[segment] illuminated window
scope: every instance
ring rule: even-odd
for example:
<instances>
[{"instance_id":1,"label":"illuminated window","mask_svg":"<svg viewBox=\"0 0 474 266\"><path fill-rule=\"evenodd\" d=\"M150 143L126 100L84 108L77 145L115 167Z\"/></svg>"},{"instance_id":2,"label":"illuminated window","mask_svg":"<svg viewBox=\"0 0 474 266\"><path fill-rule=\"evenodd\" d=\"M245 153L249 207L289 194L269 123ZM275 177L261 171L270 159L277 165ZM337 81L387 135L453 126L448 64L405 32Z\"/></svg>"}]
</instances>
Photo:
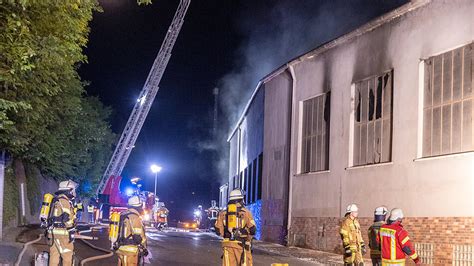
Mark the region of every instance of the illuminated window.
<instances>
[{"instance_id":1,"label":"illuminated window","mask_svg":"<svg viewBox=\"0 0 474 266\"><path fill-rule=\"evenodd\" d=\"M427 157L448 154L470 151L474 150L474 146L473 113L474 113L473 102L474 97L472 91L473 69L472 65L473 59L473 43L465 46L436 56L431 57L424 61L423 115L423 147L422 156Z\"/></svg>"},{"instance_id":2,"label":"illuminated window","mask_svg":"<svg viewBox=\"0 0 474 266\"><path fill-rule=\"evenodd\" d=\"M352 166L356 166L381 163L391 161L392 141L392 136L393 76L393 71L389 71L381 75L372 77L355 83L353 94L354 103L353 132L353 157Z\"/></svg>"},{"instance_id":3,"label":"illuminated window","mask_svg":"<svg viewBox=\"0 0 474 266\"><path fill-rule=\"evenodd\" d=\"M329 92L303 102L303 116L302 121L303 125L302 130L302 149L301 172L304 173L322 171L329 169L329 138L330 106L330 92Z\"/></svg>"}]
</instances>

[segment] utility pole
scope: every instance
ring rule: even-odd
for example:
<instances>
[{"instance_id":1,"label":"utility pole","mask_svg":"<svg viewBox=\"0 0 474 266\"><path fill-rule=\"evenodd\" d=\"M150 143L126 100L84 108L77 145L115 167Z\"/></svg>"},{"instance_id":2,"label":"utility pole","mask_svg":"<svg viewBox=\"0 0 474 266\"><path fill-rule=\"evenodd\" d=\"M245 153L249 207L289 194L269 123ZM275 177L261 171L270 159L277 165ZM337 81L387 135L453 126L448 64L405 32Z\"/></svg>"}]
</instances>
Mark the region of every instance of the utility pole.
<instances>
[{"instance_id":1,"label":"utility pole","mask_svg":"<svg viewBox=\"0 0 474 266\"><path fill-rule=\"evenodd\" d=\"M5 165L5 150L1 150L0 153L0 241L4 240L3 239L3 214L4 193L4 189Z\"/></svg>"}]
</instances>

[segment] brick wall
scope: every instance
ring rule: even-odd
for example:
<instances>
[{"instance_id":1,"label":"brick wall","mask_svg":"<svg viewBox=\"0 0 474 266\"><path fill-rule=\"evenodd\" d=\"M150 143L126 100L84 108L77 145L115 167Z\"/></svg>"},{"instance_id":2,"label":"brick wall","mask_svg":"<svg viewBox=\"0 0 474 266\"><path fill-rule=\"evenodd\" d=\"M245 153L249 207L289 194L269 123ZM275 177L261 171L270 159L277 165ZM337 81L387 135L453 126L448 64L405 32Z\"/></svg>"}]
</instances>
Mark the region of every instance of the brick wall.
<instances>
[{"instance_id":1,"label":"brick wall","mask_svg":"<svg viewBox=\"0 0 474 266\"><path fill-rule=\"evenodd\" d=\"M452 264L453 250L453 245L474 245L474 217L417 217L415 218L405 218L403 222L404 227L408 232L413 242L420 243L434 244L434 254L433 263L438 265L443 264ZM339 224L342 218L334 217L293 217L288 238L289 245L296 245L308 248L338 253L342 254L342 244L339 232ZM368 244L367 231L372 222L372 218L364 218L359 218L364 239Z\"/></svg>"}]
</instances>

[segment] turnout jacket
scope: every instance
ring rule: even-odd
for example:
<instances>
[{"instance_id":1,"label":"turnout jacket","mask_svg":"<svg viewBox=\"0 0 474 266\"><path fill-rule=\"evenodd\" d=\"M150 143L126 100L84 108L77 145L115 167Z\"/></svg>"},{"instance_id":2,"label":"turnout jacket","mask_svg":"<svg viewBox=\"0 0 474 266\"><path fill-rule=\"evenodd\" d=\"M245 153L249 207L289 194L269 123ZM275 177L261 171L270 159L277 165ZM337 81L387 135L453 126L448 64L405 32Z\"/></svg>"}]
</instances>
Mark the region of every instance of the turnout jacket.
<instances>
[{"instance_id":1,"label":"turnout jacket","mask_svg":"<svg viewBox=\"0 0 474 266\"><path fill-rule=\"evenodd\" d=\"M344 248L351 247L349 248L356 251L358 247L360 248L364 243L361 232L360 225L357 219L358 218L351 219L350 215L349 215L344 218L344 219L341 224L340 229L340 234L343 242L343 246Z\"/></svg>"},{"instance_id":2,"label":"turnout jacket","mask_svg":"<svg viewBox=\"0 0 474 266\"><path fill-rule=\"evenodd\" d=\"M418 264L419 258L409 237L407 232L399 221L393 223L389 224L382 225L379 234L380 235L381 247L382 263L404 265L406 256L407 255Z\"/></svg>"},{"instance_id":3,"label":"turnout jacket","mask_svg":"<svg viewBox=\"0 0 474 266\"><path fill-rule=\"evenodd\" d=\"M239 236L234 240L230 239L231 234L227 228L226 221L227 211L221 211L219 214L215 225L216 233L220 236L224 238L221 246L237 247L241 247L242 243L245 243L246 248L250 250L250 244L252 239L256 232L256 224L252 215L250 211L244 207L237 203L238 212L237 217L237 225L239 229Z\"/></svg>"},{"instance_id":4,"label":"turnout jacket","mask_svg":"<svg viewBox=\"0 0 474 266\"><path fill-rule=\"evenodd\" d=\"M134 209L128 209L123 215L122 220L123 218L123 223L121 226L119 233L119 242L122 242L118 249L121 251L130 252L134 253L138 252L138 245L142 245L145 249L147 245L145 231L140 215L138 211ZM137 243L136 239L138 239L140 243Z\"/></svg>"}]
</instances>

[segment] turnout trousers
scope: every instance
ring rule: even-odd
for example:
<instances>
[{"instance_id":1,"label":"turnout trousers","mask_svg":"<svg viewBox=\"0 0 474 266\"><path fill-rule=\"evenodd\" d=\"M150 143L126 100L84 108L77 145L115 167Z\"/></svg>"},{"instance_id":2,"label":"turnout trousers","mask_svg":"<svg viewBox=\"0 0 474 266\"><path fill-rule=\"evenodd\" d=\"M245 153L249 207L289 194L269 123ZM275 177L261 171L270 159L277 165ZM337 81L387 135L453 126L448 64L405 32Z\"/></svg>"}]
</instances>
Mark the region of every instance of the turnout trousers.
<instances>
[{"instance_id":1,"label":"turnout trousers","mask_svg":"<svg viewBox=\"0 0 474 266\"><path fill-rule=\"evenodd\" d=\"M62 258L62 266L73 266L73 257L74 243L69 241L69 236L54 236L52 246L51 244L50 251L49 266L56 266L60 265L60 261Z\"/></svg>"},{"instance_id":2,"label":"turnout trousers","mask_svg":"<svg viewBox=\"0 0 474 266\"><path fill-rule=\"evenodd\" d=\"M251 252L249 250L245 250L245 254L241 254L244 252L242 247L224 246L223 249L223 256L222 265L225 266L251 266L253 265L253 261Z\"/></svg>"},{"instance_id":3,"label":"turnout trousers","mask_svg":"<svg viewBox=\"0 0 474 266\"><path fill-rule=\"evenodd\" d=\"M118 262L118 266L133 266L138 265L139 260L138 249L136 252L126 251L122 249L122 247L115 253L117 254L119 258Z\"/></svg>"}]
</instances>

